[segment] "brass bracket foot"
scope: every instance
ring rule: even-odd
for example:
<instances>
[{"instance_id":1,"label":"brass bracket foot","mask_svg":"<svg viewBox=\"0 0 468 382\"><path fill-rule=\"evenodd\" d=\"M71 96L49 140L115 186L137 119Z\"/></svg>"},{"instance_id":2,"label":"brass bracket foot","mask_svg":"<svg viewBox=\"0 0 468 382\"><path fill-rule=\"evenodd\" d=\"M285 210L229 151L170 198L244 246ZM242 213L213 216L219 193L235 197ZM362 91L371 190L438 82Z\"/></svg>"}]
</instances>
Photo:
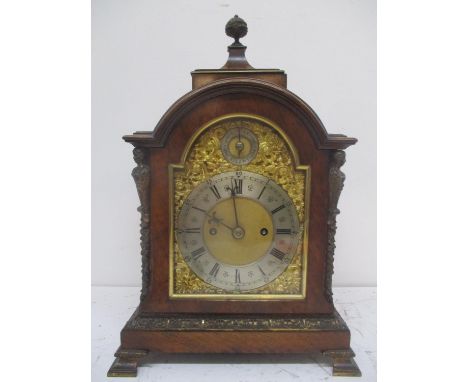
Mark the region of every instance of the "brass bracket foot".
<instances>
[{"instance_id":1,"label":"brass bracket foot","mask_svg":"<svg viewBox=\"0 0 468 382\"><path fill-rule=\"evenodd\" d=\"M361 377L361 372L354 359L355 353L350 349L343 349L341 350L329 350L322 353L325 357L332 359L333 372L333 376L338 376Z\"/></svg>"},{"instance_id":2,"label":"brass bracket foot","mask_svg":"<svg viewBox=\"0 0 468 382\"><path fill-rule=\"evenodd\" d=\"M140 360L148 354L148 351L144 350L132 349L122 349L120 348L116 351L115 356L116 358L110 368L107 374L108 377L137 377L137 367Z\"/></svg>"}]
</instances>

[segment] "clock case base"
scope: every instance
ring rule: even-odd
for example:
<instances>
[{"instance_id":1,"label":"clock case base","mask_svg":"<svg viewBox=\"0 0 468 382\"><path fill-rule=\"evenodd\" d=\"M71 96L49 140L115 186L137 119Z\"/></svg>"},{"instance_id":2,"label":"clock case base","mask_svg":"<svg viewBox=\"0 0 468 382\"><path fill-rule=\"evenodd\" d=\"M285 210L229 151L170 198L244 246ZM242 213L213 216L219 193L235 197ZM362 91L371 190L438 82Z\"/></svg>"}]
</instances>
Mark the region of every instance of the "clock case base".
<instances>
[{"instance_id":1,"label":"clock case base","mask_svg":"<svg viewBox=\"0 0 468 382\"><path fill-rule=\"evenodd\" d=\"M355 355L350 346L350 331L337 311L330 315L287 316L261 315L256 316L228 315L193 316L181 315L146 315L137 310L121 331L121 345L115 354L115 360L108 372L108 377L136 377L138 365L153 363L154 355L169 354L295 354L299 355L319 353L332 364L334 376L361 376L361 372L353 359Z\"/></svg>"}]
</instances>

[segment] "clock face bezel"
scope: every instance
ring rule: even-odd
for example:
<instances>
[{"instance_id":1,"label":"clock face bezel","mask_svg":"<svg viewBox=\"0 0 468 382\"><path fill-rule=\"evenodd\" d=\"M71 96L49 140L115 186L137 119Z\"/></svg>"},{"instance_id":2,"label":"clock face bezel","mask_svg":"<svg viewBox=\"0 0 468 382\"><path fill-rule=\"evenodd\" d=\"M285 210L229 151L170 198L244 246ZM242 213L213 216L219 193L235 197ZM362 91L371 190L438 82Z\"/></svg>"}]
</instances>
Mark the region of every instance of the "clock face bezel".
<instances>
[{"instance_id":1,"label":"clock face bezel","mask_svg":"<svg viewBox=\"0 0 468 382\"><path fill-rule=\"evenodd\" d=\"M241 113L232 113L223 115L213 119L206 123L195 131L185 146L178 164L170 163L168 167L169 181L169 215L170 220L169 265L169 300L184 299L214 300L223 301L231 300L248 301L281 300L305 300L306 296L308 263L308 244L309 238L308 234L309 218L310 188L310 165L300 165L299 156L294 144L278 125L271 121L258 115ZM299 293L252 293L252 291L228 291L213 293L177 293L174 288L175 280L175 261L174 256L175 236L175 223L176 219L174 215L174 173L177 171L183 171L192 148L200 136L208 129L222 122L237 119L246 119L263 124L274 131L284 143L286 148L289 150L294 171L303 173L304 177L304 196L303 205L304 215L302 225L302 234L300 246L301 256L301 284ZM231 163L234 169L236 165ZM240 170L243 166L237 166Z\"/></svg>"}]
</instances>

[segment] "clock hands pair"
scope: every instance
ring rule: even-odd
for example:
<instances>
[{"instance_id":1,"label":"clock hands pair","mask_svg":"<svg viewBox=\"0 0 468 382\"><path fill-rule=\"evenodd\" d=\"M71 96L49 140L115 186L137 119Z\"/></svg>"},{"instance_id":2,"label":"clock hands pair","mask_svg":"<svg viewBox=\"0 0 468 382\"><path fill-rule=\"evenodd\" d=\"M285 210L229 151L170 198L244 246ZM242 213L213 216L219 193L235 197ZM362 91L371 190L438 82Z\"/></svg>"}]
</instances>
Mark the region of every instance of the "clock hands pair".
<instances>
[{"instance_id":1,"label":"clock hands pair","mask_svg":"<svg viewBox=\"0 0 468 382\"><path fill-rule=\"evenodd\" d=\"M239 159L244 148L244 145L241 139L240 126L238 129L238 141L235 146L237 150L238 154Z\"/></svg>"},{"instance_id":2,"label":"clock hands pair","mask_svg":"<svg viewBox=\"0 0 468 382\"><path fill-rule=\"evenodd\" d=\"M235 239L241 239L244 237L245 233L244 229L239 225L238 215L237 211L236 200L236 196L235 189L231 179L231 187L226 188L230 191L233 203L233 207L236 225L235 227L231 227L222 221L223 219L216 216L216 211L211 214L204 210L195 206L192 207L202 212L210 218L209 223L213 222L221 225L225 227L230 230L232 234Z\"/></svg>"},{"instance_id":3,"label":"clock hands pair","mask_svg":"<svg viewBox=\"0 0 468 382\"><path fill-rule=\"evenodd\" d=\"M236 195L235 190L232 179L231 180L231 186L229 189L231 193L231 197L233 202L233 206L236 224L236 227L232 230L232 234L235 239L241 239L244 237L245 233L244 229L239 225L238 216L236 205Z\"/></svg>"},{"instance_id":4,"label":"clock hands pair","mask_svg":"<svg viewBox=\"0 0 468 382\"><path fill-rule=\"evenodd\" d=\"M233 186L232 179L231 180L231 187L227 188L229 189L231 193L231 197L233 202L234 216L235 214L236 227L241 227L239 226L237 210L236 205L236 195L235 190Z\"/></svg>"}]
</instances>

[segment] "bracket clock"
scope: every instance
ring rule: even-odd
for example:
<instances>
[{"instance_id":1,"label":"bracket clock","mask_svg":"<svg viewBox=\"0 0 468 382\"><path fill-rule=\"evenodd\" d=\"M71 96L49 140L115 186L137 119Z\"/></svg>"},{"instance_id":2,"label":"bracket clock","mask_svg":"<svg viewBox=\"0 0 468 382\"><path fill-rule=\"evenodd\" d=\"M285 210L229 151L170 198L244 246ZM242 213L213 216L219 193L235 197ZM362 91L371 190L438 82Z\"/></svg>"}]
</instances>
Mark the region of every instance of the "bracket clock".
<instances>
[{"instance_id":1,"label":"bracket clock","mask_svg":"<svg viewBox=\"0 0 468 382\"><path fill-rule=\"evenodd\" d=\"M246 61L244 45L238 40L247 34L247 24L237 15L226 24L226 34L235 40L228 48L229 55L226 64L220 69L196 70L191 73L193 89L173 104L160 120L154 131L139 131L122 138L134 146L134 159L137 165L132 172L140 200L141 232L142 286L140 304L121 332L121 344L107 376L136 376L138 365L149 361L151 353L199 353L289 354L322 353L333 365L333 375L360 376L350 345L350 330L333 306L332 282L337 206L345 177L340 169L345 161L344 149L356 143L356 139L336 134L328 134L317 115L306 103L287 89L285 72L278 69L255 69Z\"/></svg>"}]
</instances>

